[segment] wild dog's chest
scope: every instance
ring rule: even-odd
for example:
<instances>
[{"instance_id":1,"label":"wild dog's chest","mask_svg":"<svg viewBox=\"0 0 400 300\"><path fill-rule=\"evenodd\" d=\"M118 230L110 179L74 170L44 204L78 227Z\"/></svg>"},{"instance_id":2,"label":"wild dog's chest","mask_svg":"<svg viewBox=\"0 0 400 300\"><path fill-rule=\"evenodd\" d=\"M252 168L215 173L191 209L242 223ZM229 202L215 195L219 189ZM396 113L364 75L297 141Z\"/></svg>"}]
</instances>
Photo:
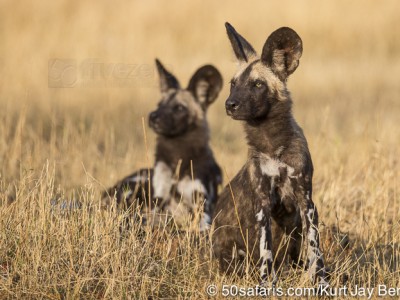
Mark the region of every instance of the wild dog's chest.
<instances>
[{"instance_id":1,"label":"wild dog's chest","mask_svg":"<svg viewBox=\"0 0 400 300\"><path fill-rule=\"evenodd\" d=\"M296 178L295 171L293 167L287 164L278 158L265 155L261 155L252 161L251 176L253 183L256 187L256 193L263 198L263 194L267 198L278 196L283 201L286 199L294 199L294 193L292 180Z\"/></svg>"},{"instance_id":2,"label":"wild dog's chest","mask_svg":"<svg viewBox=\"0 0 400 300\"><path fill-rule=\"evenodd\" d=\"M206 189L200 180L195 178L193 179L188 176L183 176L183 178L177 179L172 169L168 165L161 161L156 163L154 170L153 182L154 198L157 198L165 200L174 200L178 202L181 201L191 204L193 197L193 195L197 193L205 195L208 193Z\"/></svg>"},{"instance_id":3,"label":"wild dog's chest","mask_svg":"<svg viewBox=\"0 0 400 300\"><path fill-rule=\"evenodd\" d=\"M176 223L181 225L185 224L198 209L202 212L203 211L202 206L204 200L207 201L208 195L207 191L200 179L191 177L187 175L182 178L177 179L170 168L164 162L158 162L155 167L153 179L154 193L154 197L161 200L160 208L165 212L171 215ZM200 223L200 230L206 229L211 220L209 216L204 215Z\"/></svg>"},{"instance_id":4,"label":"wild dog's chest","mask_svg":"<svg viewBox=\"0 0 400 300\"><path fill-rule=\"evenodd\" d=\"M259 160L259 166L262 176L267 176L271 178L275 178L284 176L284 174L287 174L287 176L292 176L294 172L294 168L290 166L280 160L276 158L272 158L268 156L262 156Z\"/></svg>"}]
</instances>

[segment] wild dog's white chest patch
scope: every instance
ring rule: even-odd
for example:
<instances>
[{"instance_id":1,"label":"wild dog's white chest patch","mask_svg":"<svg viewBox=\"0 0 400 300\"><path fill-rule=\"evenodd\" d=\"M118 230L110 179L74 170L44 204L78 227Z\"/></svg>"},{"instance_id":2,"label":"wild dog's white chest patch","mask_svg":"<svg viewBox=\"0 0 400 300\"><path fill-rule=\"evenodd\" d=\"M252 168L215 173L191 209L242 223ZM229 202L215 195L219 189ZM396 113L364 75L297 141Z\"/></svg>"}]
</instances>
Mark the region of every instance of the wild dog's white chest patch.
<instances>
[{"instance_id":1,"label":"wild dog's white chest patch","mask_svg":"<svg viewBox=\"0 0 400 300\"><path fill-rule=\"evenodd\" d=\"M199 179L192 180L189 176L185 176L182 180L178 181L176 188L176 192L175 199L171 200L166 208L166 209L173 217L176 223L180 225L184 224L188 221L192 219L194 213L200 208L200 213L203 209L197 206L205 199L199 199L199 202L195 202L196 198L196 194L201 194L205 196L208 194L204 186ZM204 213L200 221L200 230L202 231L208 228L208 224L211 220L208 215L207 217Z\"/></svg>"},{"instance_id":2,"label":"wild dog's white chest patch","mask_svg":"<svg viewBox=\"0 0 400 300\"><path fill-rule=\"evenodd\" d=\"M281 196L284 197L288 196L293 198L293 188L289 178L295 177L294 172L294 168L281 161L278 159L274 158L264 155L260 160L260 165L261 173L265 176L271 177L271 188L277 185L275 179L281 176L281 170L282 168L286 169L286 178L280 178L279 188L281 192Z\"/></svg>"},{"instance_id":3,"label":"wild dog's white chest patch","mask_svg":"<svg viewBox=\"0 0 400 300\"><path fill-rule=\"evenodd\" d=\"M174 183L172 170L169 167L169 166L162 161L160 161L156 163L154 170L153 181L154 197L166 200L170 198L170 191L173 184Z\"/></svg>"},{"instance_id":4,"label":"wild dog's white chest patch","mask_svg":"<svg viewBox=\"0 0 400 300\"><path fill-rule=\"evenodd\" d=\"M199 193L205 195L206 195L207 192L204 186L199 179L196 179L192 180L189 176L185 176L183 179L178 182L177 186L177 190L179 195L182 195L182 201L183 201L188 204L192 204L195 193Z\"/></svg>"},{"instance_id":5,"label":"wild dog's white chest patch","mask_svg":"<svg viewBox=\"0 0 400 300\"><path fill-rule=\"evenodd\" d=\"M280 176L280 168L286 168L287 170L287 174L288 176L292 176L294 172L294 168L290 166L277 159L269 157L270 156L264 156L260 161L260 166L262 174L271 177Z\"/></svg>"}]
</instances>

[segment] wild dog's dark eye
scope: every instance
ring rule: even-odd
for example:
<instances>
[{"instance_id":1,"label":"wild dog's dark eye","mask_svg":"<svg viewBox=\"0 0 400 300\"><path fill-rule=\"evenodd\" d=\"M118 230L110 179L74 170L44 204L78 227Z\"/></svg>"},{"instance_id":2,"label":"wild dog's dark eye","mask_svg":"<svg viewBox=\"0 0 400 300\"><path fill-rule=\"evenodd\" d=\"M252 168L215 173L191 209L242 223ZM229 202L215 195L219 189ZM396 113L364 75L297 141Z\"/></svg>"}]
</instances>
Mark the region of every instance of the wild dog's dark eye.
<instances>
[{"instance_id":1,"label":"wild dog's dark eye","mask_svg":"<svg viewBox=\"0 0 400 300\"><path fill-rule=\"evenodd\" d=\"M174 109L175 112L181 112L186 108L182 105L180 104L176 104L178 105L175 105L173 109Z\"/></svg>"},{"instance_id":2,"label":"wild dog's dark eye","mask_svg":"<svg viewBox=\"0 0 400 300\"><path fill-rule=\"evenodd\" d=\"M230 81L230 86L233 87L235 86L235 81L233 80Z\"/></svg>"},{"instance_id":3,"label":"wild dog's dark eye","mask_svg":"<svg viewBox=\"0 0 400 300\"><path fill-rule=\"evenodd\" d=\"M256 88L260 88L264 86L264 83L260 81L255 81L254 85Z\"/></svg>"}]
</instances>

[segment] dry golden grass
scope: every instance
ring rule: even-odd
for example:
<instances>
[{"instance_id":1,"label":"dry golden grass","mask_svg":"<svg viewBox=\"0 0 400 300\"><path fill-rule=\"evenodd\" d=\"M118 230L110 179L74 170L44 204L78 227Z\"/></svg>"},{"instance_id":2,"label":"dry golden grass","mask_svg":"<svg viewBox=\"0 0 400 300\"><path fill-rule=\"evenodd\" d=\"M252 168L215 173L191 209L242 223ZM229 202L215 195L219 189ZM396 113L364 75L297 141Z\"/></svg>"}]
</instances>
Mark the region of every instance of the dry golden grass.
<instances>
[{"instance_id":1,"label":"dry golden grass","mask_svg":"<svg viewBox=\"0 0 400 300\"><path fill-rule=\"evenodd\" d=\"M156 105L159 95L153 60L158 56L185 85L196 68L210 62L220 69L227 84L235 69L235 64L223 23L229 20L259 51L270 32L283 25L293 27L304 40L304 52L300 66L288 83L295 102L294 112L308 139L315 167L314 199L319 209L326 261L332 270L331 285L373 287L382 284L395 287L400 284L399 190L400 40L398 34L400 5L398 1L223 1L159 2L151 1L79 1L29 2L2 1L0 16L0 283L0 298L49 299L110 299L185 298L206 299L205 287L209 284L236 284L249 287L257 284L257 278L250 273L244 278L224 277L209 258L207 238L194 233L178 235L167 232L141 232L137 225L122 239L118 230L123 213L100 212L98 192L138 168L151 165L155 135L147 129L149 153L145 150L142 120ZM219 99L209 112L213 148L218 161L231 178L246 160L246 145L240 123L227 118L223 109L228 90L226 83ZM78 68L78 78L63 78L72 88L48 88L53 59L74 59L78 67L95 61L101 70L86 83L84 70ZM50 206L50 200L59 195L68 199L79 197L83 200L83 208L67 213ZM281 277L279 285L286 287L303 285L299 271ZM136 65L129 82L122 82L115 63ZM349 243L345 251L340 251L341 236L335 233L334 226L348 235ZM10 193L16 200L8 203Z\"/></svg>"}]
</instances>

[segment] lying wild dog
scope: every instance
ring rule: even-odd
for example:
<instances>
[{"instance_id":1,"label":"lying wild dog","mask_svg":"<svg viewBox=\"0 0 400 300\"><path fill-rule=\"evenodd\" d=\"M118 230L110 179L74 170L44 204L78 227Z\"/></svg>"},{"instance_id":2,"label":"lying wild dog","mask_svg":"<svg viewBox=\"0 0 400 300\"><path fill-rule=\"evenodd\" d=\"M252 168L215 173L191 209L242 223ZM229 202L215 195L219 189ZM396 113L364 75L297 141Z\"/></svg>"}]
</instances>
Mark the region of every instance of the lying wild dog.
<instances>
[{"instance_id":1,"label":"lying wild dog","mask_svg":"<svg viewBox=\"0 0 400 300\"><path fill-rule=\"evenodd\" d=\"M159 74L162 98L157 109L149 114L149 125L157 135L155 157L155 164L153 169L142 169L126 177L105 193L103 198L108 202L115 197L118 205L127 208L133 205L138 206L144 211L155 210L159 213L165 213L173 217L175 222L180 225L192 215L198 205L197 200L204 201L204 214L200 224L203 230L211 224L211 217L217 197L218 187L222 182L222 177L220 169L214 158L213 153L209 145L209 130L206 115L207 109L216 99L222 87L222 78L218 70L210 65L203 66L196 71L190 80L187 88L181 88L179 82L171 73L166 70L159 60L156 60L157 69Z\"/></svg>"},{"instance_id":2,"label":"lying wild dog","mask_svg":"<svg viewBox=\"0 0 400 300\"><path fill-rule=\"evenodd\" d=\"M302 238L307 246L307 254L306 265L313 283L318 276L320 285L326 285L323 255L320 248L317 210L312 200L312 184L313 166L306 139L302 130L293 118L292 111L292 101L286 85L287 77L297 69L302 52L302 41L295 31L286 27L278 29L269 36L259 57L253 47L226 22L227 33L239 63L239 69L232 80L230 94L225 104L227 114L234 119L243 121L249 147L247 162L220 195L215 211L215 231L213 235L214 251L223 270L229 270L237 257L246 256L251 262L259 264L261 280L264 285L268 277L275 283L277 279L275 271L285 257L277 253L283 235L289 235L289 241L284 250L295 264L300 262Z\"/></svg>"}]
</instances>

